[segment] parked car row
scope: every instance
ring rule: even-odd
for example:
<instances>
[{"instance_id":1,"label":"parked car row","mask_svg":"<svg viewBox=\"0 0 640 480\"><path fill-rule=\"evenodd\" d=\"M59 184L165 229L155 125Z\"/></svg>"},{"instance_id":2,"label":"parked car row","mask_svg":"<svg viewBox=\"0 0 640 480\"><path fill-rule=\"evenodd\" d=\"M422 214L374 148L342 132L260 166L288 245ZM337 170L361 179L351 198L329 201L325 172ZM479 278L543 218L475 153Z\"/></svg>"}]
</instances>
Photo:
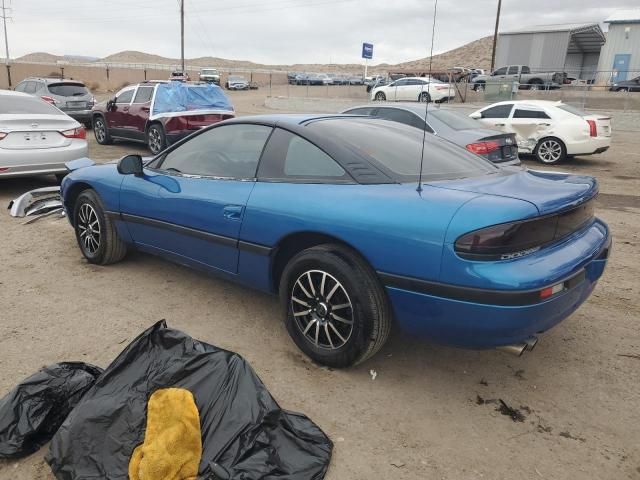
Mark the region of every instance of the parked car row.
<instances>
[{"instance_id":1,"label":"parked car row","mask_svg":"<svg viewBox=\"0 0 640 480\"><path fill-rule=\"evenodd\" d=\"M380 101L404 101L435 102L440 103L449 101L455 99L455 86L429 77L406 77L397 80L385 85L380 85L373 88L370 93L371 100Z\"/></svg>"},{"instance_id":2,"label":"parked car row","mask_svg":"<svg viewBox=\"0 0 640 480\"><path fill-rule=\"evenodd\" d=\"M331 73L305 73L289 72L287 75L289 84L294 85L364 85L364 80L362 76Z\"/></svg>"}]
</instances>

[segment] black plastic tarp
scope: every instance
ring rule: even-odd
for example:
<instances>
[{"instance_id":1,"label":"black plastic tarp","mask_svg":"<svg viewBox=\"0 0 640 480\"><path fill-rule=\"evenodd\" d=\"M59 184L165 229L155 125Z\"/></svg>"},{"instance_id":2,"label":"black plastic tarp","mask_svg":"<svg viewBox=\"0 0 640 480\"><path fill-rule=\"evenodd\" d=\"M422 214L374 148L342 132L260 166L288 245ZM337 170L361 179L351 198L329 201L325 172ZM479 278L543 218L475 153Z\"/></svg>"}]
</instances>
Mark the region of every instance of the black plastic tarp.
<instances>
[{"instance_id":1,"label":"black plastic tarp","mask_svg":"<svg viewBox=\"0 0 640 480\"><path fill-rule=\"evenodd\" d=\"M96 379L102 372L100 368L80 362L68 362L48 366L23 381L0 400L0 458L15 458L33 453L50 440L73 408L94 383Z\"/></svg>"},{"instance_id":2,"label":"black plastic tarp","mask_svg":"<svg viewBox=\"0 0 640 480\"><path fill-rule=\"evenodd\" d=\"M147 402L152 393L158 389L172 387L187 389L193 394L200 416L202 439L202 454L199 473L203 479L263 480L314 480L324 478L331 456L332 442L312 421L303 415L282 410L246 361L239 355L193 339L180 331L169 329L163 320L143 333L128 346L107 369L68 417L53 439L46 459L58 480L99 479L126 480L129 462L134 448L144 441Z\"/></svg>"}]
</instances>

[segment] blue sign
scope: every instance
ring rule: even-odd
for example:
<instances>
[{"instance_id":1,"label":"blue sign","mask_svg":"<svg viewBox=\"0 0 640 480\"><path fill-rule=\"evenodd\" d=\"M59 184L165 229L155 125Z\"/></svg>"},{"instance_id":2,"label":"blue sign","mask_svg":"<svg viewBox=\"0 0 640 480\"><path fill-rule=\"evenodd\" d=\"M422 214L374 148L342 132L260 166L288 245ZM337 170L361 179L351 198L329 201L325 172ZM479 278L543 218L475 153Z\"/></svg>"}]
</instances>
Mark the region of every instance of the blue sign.
<instances>
[{"instance_id":1,"label":"blue sign","mask_svg":"<svg viewBox=\"0 0 640 480\"><path fill-rule=\"evenodd\" d=\"M372 59L373 57L373 44L365 43L363 43L362 48L362 58L367 59Z\"/></svg>"}]
</instances>

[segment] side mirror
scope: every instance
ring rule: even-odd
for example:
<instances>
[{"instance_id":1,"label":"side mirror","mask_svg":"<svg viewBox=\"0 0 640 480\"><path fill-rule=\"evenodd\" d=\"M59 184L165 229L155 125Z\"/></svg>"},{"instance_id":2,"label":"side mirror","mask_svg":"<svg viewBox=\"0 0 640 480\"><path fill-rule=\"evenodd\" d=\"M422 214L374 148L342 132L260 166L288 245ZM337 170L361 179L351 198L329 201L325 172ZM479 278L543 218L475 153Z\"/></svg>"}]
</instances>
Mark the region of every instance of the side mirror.
<instances>
[{"instance_id":1,"label":"side mirror","mask_svg":"<svg viewBox=\"0 0 640 480\"><path fill-rule=\"evenodd\" d=\"M482 114L479 112L474 112L469 115L470 117L471 118L477 120L482 118Z\"/></svg>"},{"instance_id":2,"label":"side mirror","mask_svg":"<svg viewBox=\"0 0 640 480\"><path fill-rule=\"evenodd\" d=\"M125 175L132 174L136 176L141 176L143 173L143 166L142 157L137 154L131 154L125 156L120 159L117 165L117 169L119 173Z\"/></svg>"},{"instance_id":3,"label":"side mirror","mask_svg":"<svg viewBox=\"0 0 640 480\"><path fill-rule=\"evenodd\" d=\"M107 110L110 111L112 110L115 105L115 97L107 101L106 106Z\"/></svg>"}]
</instances>

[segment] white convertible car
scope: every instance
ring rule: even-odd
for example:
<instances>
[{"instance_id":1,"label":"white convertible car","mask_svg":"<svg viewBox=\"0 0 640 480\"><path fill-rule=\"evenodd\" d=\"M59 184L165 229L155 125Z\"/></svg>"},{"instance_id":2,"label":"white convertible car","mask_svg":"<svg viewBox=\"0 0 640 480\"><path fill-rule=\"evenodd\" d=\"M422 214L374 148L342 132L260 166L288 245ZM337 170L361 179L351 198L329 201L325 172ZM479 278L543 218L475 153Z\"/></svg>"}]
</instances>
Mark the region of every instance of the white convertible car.
<instances>
[{"instance_id":1,"label":"white convertible car","mask_svg":"<svg viewBox=\"0 0 640 480\"><path fill-rule=\"evenodd\" d=\"M507 101L496 103L470 114L471 117L491 128L498 129L506 133L515 133L520 154L533 154L541 162L547 164L557 163L568 157L602 153L610 147L611 139L611 118L605 115L590 114L560 101L524 100L520 101Z\"/></svg>"}]
</instances>

